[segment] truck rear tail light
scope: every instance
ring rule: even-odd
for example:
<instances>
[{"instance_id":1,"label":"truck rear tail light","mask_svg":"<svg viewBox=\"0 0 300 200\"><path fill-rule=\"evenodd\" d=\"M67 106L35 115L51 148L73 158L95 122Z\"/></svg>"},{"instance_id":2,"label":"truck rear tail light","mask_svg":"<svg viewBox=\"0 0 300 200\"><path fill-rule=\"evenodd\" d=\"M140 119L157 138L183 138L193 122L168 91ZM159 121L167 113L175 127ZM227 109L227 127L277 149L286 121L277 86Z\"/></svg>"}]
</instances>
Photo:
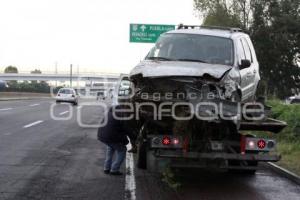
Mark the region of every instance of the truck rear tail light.
<instances>
[{"instance_id":1,"label":"truck rear tail light","mask_svg":"<svg viewBox=\"0 0 300 200\"><path fill-rule=\"evenodd\" d=\"M166 137L163 137L162 142L163 145L170 145L171 144L171 140L168 136L164 136Z\"/></svg>"},{"instance_id":2,"label":"truck rear tail light","mask_svg":"<svg viewBox=\"0 0 300 200\"><path fill-rule=\"evenodd\" d=\"M248 140L248 145L250 149L255 149L256 146L254 145L256 145L255 142L250 140L249 142Z\"/></svg>"},{"instance_id":3,"label":"truck rear tail light","mask_svg":"<svg viewBox=\"0 0 300 200\"><path fill-rule=\"evenodd\" d=\"M269 149L270 147L270 149L275 147L275 142L271 140L269 141L268 141L267 146Z\"/></svg>"},{"instance_id":4,"label":"truck rear tail light","mask_svg":"<svg viewBox=\"0 0 300 200\"><path fill-rule=\"evenodd\" d=\"M244 150L257 151L269 151L274 149L276 145L276 144L275 140L267 140L269 139L247 137L246 140L246 149Z\"/></svg>"},{"instance_id":5,"label":"truck rear tail light","mask_svg":"<svg viewBox=\"0 0 300 200\"><path fill-rule=\"evenodd\" d=\"M264 149L266 147L266 143L264 139L263 141L262 139L258 141L257 144L258 148L260 149Z\"/></svg>"},{"instance_id":6,"label":"truck rear tail light","mask_svg":"<svg viewBox=\"0 0 300 200\"><path fill-rule=\"evenodd\" d=\"M180 142L178 138L173 138L173 143L174 145L178 145Z\"/></svg>"},{"instance_id":7,"label":"truck rear tail light","mask_svg":"<svg viewBox=\"0 0 300 200\"><path fill-rule=\"evenodd\" d=\"M173 136L171 135L166 135L164 136L162 135L148 136L150 143L150 147L153 148L168 148L173 149L171 148L178 149L183 147L183 142L182 138Z\"/></svg>"}]
</instances>

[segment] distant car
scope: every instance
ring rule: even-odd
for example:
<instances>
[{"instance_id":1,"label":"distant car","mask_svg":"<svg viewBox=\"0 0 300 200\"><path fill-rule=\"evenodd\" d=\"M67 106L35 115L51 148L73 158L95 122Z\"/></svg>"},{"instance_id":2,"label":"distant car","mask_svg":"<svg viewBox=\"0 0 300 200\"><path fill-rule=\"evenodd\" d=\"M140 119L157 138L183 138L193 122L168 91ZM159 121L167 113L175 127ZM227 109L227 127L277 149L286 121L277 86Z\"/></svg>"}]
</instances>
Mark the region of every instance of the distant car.
<instances>
[{"instance_id":1,"label":"distant car","mask_svg":"<svg viewBox=\"0 0 300 200\"><path fill-rule=\"evenodd\" d=\"M6 82L2 80L0 80L0 90L7 88L8 86Z\"/></svg>"},{"instance_id":2,"label":"distant car","mask_svg":"<svg viewBox=\"0 0 300 200\"><path fill-rule=\"evenodd\" d=\"M104 91L99 91L101 92L97 92L97 100L105 100L105 95Z\"/></svg>"},{"instance_id":3,"label":"distant car","mask_svg":"<svg viewBox=\"0 0 300 200\"><path fill-rule=\"evenodd\" d=\"M289 104L300 104L300 96L299 95L295 96L297 95L289 97L286 99L286 103Z\"/></svg>"},{"instance_id":4,"label":"distant car","mask_svg":"<svg viewBox=\"0 0 300 200\"><path fill-rule=\"evenodd\" d=\"M77 105L78 103L78 96L75 90L71 88L61 88L58 92L56 97L56 101L57 103L64 102L68 102L74 104L72 105Z\"/></svg>"}]
</instances>

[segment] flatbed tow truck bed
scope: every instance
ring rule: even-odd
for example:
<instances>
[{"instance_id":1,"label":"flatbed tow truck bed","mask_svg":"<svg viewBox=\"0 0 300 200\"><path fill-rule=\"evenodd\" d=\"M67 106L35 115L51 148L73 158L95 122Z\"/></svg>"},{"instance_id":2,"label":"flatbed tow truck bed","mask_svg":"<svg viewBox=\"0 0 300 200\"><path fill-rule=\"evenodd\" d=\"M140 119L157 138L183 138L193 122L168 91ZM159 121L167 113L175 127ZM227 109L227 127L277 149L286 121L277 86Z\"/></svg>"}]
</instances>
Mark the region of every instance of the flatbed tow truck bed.
<instances>
[{"instance_id":1,"label":"flatbed tow truck bed","mask_svg":"<svg viewBox=\"0 0 300 200\"><path fill-rule=\"evenodd\" d=\"M260 121L241 121L241 125L239 130L244 130L261 131L268 131L274 133L279 133L281 130L287 126L287 123L282 121L270 118L267 118L267 119Z\"/></svg>"},{"instance_id":2,"label":"flatbed tow truck bed","mask_svg":"<svg viewBox=\"0 0 300 200\"><path fill-rule=\"evenodd\" d=\"M276 141L272 139L260 138L253 137L248 135L244 135L240 133L240 141L235 140L213 141L209 141L212 150L208 152L200 152L185 150L181 143L177 146L158 144L157 141L164 141L165 138L169 138L171 142L173 140L172 136L166 136L148 135L147 164L149 170L153 172L153 167L156 171L160 171L165 168L167 162L169 167L191 167L202 168L213 167L221 169L231 169L244 170L252 172L255 172L258 162L275 162L280 160L282 156L275 152ZM239 131L267 131L273 133L278 133L288 125L285 122L270 118L265 119L260 121L241 121ZM259 143L263 143L263 147L261 147ZM223 151L228 148L231 151Z\"/></svg>"}]
</instances>

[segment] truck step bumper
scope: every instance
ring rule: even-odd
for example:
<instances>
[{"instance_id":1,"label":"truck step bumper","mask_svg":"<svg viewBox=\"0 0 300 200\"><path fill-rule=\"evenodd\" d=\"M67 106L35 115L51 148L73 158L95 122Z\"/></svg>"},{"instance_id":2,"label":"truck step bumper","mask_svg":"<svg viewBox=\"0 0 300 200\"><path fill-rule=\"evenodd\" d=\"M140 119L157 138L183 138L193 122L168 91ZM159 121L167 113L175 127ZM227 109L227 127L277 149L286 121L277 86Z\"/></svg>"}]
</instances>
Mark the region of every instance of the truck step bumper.
<instances>
[{"instance_id":1,"label":"truck step bumper","mask_svg":"<svg viewBox=\"0 0 300 200\"><path fill-rule=\"evenodd\" d=\"M280 160L281 156L277 154L253 154L249 153L243 154L225 153L219 152L207 153L187 152L183 152L167 150L159 150L154 153L154 155L159 158L181 159L194 159L221 160L233 160L248 161L252 161L275 162Z\"/></svg>"}]
</instances>

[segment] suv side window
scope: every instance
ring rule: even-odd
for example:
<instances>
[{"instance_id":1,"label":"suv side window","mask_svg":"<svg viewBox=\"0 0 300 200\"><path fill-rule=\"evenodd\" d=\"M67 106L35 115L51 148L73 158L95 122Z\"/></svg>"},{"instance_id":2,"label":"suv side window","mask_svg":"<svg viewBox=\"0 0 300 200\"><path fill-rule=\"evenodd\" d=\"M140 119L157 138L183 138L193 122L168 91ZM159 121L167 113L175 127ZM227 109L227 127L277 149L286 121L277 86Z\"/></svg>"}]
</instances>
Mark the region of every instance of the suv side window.
<instances>
[{"instance_id":1,"label":"suv side window","mask_svg":"<svg viewBox=\"0 0 300 200\"><path fill-rule=\"evenodd\" d=\"M246 39L244 38L242 38L242 43L245 51L246 59L251 61L252 64L253 61L252 54L248 43Z\"/></svg>"},{"instance_id":2,"label":"suv side window","mask_svg":"<svg viewBox=\"0 0 300 200\"><path fill-rule=\"evenodd\" d=\"M242 60L246 59L245 51L244 50L241 40L238 40L237 43L237 50L239 61L240 62Z\"/></svg>"}]
</instances>

